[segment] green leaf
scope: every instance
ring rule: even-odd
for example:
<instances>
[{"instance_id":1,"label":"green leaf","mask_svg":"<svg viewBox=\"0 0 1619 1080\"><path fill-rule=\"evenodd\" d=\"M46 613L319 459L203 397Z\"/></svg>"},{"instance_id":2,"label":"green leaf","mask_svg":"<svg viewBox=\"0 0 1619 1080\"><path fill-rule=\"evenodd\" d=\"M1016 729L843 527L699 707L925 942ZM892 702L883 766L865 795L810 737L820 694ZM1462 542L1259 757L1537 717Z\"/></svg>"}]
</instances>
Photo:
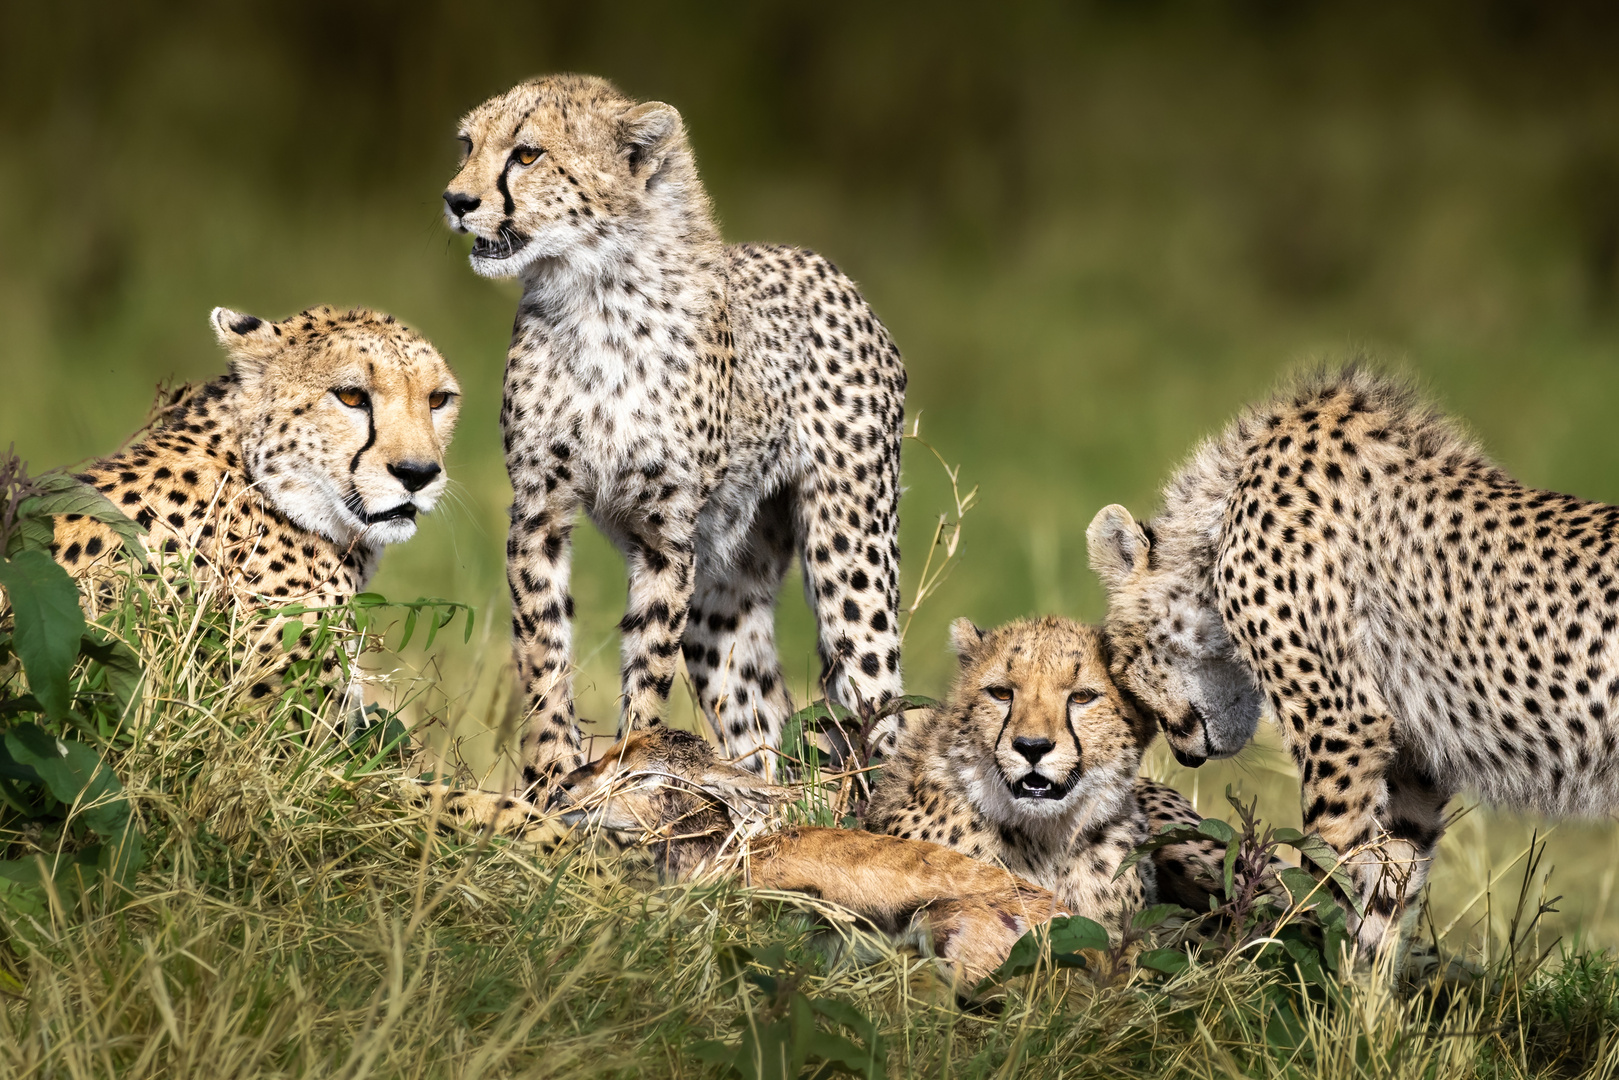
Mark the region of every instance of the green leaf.
<instances>
[{"instance_id":1,"label":"green leaf","mask_svg":"<svg viewBox=\"0 0 1619 1080\"><path fill-rule=\"evenodd\" d=\"M1296 905L1312 899L1320 899L1328 894L1320 882L1305 870L1294 867L1284 867L1277 872L1277 877L1287 890L1292 901Z\"/></svg>"},{"instance_id":2,"label":"green leaf","mask_svg":"<svg viewBox=\"0 0 1619 1080\"><path fill-rule=\"evenodd\" d=\"M4 736L5 747L15 763L32 767L55 799L68 806L79 805L83 821L104 839L123 838L132 813L117 779L94 750L77 741L55 738L34 723L14 725Z\"/></svg>"},{"instance_id":3,"label":"green leaf","mask_svg":"<svg viewBox=\"0 0 1619 1080\"><path fill-rule=\"evenodd\" d=\"M401 651L406 647L413 636L418 616L418 609L414 607L409 607L406 612L406 616L402 631L402 636L397 648ZM431 640L427 643L430 647Z\"/></svg>"},{"instance_id":4,"label":"green leaf","mask_svg":"<svg viewBox=\"0 0 1619 1080\"><path fill-rule=\"evenodd\" d=\"M32 693L45 707L47 715L55 719L67 715L71 701L69 678L86 627L79 605L79 593L70 575L45 552L27 549L8 560L0 559L0 585L6 589L14 615L14 648L25 669Z\"/></svg>"},{"instance_id":5,"label":"green leaf","mask_svg":"<svg viewBox=\"0 0 1619 1080\"><path fill-rule=\"evenodd\" d=\"M1237 836L1231 826L1223 820L1210 818L1202 820L1197 827L1197 832L1207 837L1229 845Z\"/></svg>"},{"instance_id":6,"label":"green leaf","mask_svg":"<svg viewBox=\"0 0 1619 1080\"><path fill-rule=\"evenodd\" d=\"M1117 880L1145 857L1167 846L1185 841L1202 839L1202 835L1195 826L1184 823L1168 823L1161 827L1159 834L1139 845L1122 861L1113 878Z\"/></svg>"},{"instance_id":7,"label":"green leaf","mask_svg":"<svg viewBox=\"0 0 1619 1080\"><path fill-rule=\"evenodd\" d=\"M1140 930L1147 930L1155 928L1171 918L1183 914L1191 914L1187 909L1179 905L1171 903L1162 903L1147 908L1137 913L1132 919L1132 926Z\"/></svg>"},{"instance_id":8,"label":"green leaf","mask_svg":"<svg viewBox=\"0 0 1619 1080\"><path fill-rule=\"evenodd\" d=\"M80 653L99 664L105 675L107 687L118 702L121 712L127 709L137 693L144 673L138 655L120 640L112 638L102 641L87 632L80 639Z\"/></svg>"},{"instance_id":9,"label":"green leaf","mask_svg":"<svg viewBox=\"0 0 1619 1080\"><path fill-rule=\"evenodd\" d=\"M1189 967L1189 961L1184 952L1176 949L1161 948L1142 952L1137 959L1137 965L1168 975L1175 975Z\"/></svg>"},{"instance_id":10,"label":"green leaf","mask_svg":"<svg viewBox=\"0 0 1619 1080\"><path fill-rule=\"evenodd\" d=\"M1231 842L1227 847L1223 862L1223 881L1225 896L1229 899L1234 898L1235 893L1234 882L1235 866L1242 847L1239 843Z\"/></svg>"},{"instance_id":11,"label":"green leaf","mask_svg":"<svg viewBox=\"0 0 1619 1080\"><path fill-rule=\"evenodd\" d=\"M1105 929L1093 921L1080 916L1061 916L1024 934L1013 946L1005 960L985 981L986 985L996 983L1034 971L1046 955L1058 966L1085 966L1080 953L1083 949L1106 950L1109 946L1109 938Z\"/></svg>"},{"instance_id":12,"label":"green leaf","mask_svg":"<svg viewBox=\"0 0 1619 1080\"><path fill-rule=\"evenodd\" d=\"M46 522L58 515L79 514L109 526L120 538L129 554L137 560L145 560L146 553L139 540L145 529L126 515L95 487L70 474L55 471L33 479L34 486L42 493L19 502L17 512L18 518L25 521Z\"/></svg>"}]
</instances>

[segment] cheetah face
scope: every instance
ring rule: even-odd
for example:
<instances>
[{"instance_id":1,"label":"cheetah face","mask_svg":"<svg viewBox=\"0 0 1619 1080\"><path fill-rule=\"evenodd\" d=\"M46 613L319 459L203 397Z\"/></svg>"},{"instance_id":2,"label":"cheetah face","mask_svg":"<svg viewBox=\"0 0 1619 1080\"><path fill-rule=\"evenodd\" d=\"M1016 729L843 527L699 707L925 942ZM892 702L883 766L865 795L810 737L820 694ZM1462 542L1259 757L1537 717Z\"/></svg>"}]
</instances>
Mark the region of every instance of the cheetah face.
<instances>
[{"instance_id":1,"label":"cheetah face","mask_svg":"<svg viewBox=\"0 0 1619 1080\"><path fill-rule=\"evenodd\" d=\"M634 219L665 195L673 165L689 159L680 117L672 107L656 102L635 104L603 80L580 76L555 76L529 81L473 109L457 129L463 162L443 195L448 223L455 231L475 235L470 263L477 274L494 278L516 276L545 259L588 263L612 256L621 221Z\"/></svg>"},{"instance_id":2,"label":"cheetah face","mask_svg":"<svg viewBox=\"0 0 1619 1080\"><path fill-rule=\"evenodd\" d=\"M1108 506L1095 517L1087 533L1092 565L1108 591L1109 607L1105 623L1110 655L1109 669L1114 681L1148 713L1157 716L1174 754L1182 764L1195 767L1211 757L1229 757L1239 752L1251 738L1261 713L1262 698L1222 622L1212 596L1212 584L1188 565L1161 566L1153 556L1151 535L1120 506Z\"/></svg>"},{"instance_id":3,"label":"cheetah face","mask_svg":"<svg viewBox=\"0 0 1619 1080\"><path fill-rule=\"evenodd\" d=\"M717 760L710 745L693 733L660 726L632 732L596 760L564 776L552 791L548 804L569 825L584 823L629 836L653 834L679 835L695 828L700 818L706 828L716 808L721 808L732 818L749 818L762 814L777 790L749 772Z\"/></svg>"},{"instance_id":4,"label":"cheetah face","mask_svg":"<svg viewBox=\"0 0 1619 1080\"><path fill-rule=\"evenodd\" d=\"M238 389L242 459L246 474L277 508L299 526L342 544L380 545L408 540L415 532L417 514L431 511L445 488L444 455L457 419L460 390L452 372L433 346L389 317L362 310L340 313L328 308L312 309L277 323L218 307L211 315L216 334L230 354Z\"/></svg>"},{"instance_id":5,"label":"cheetah face","mask_svg":"<svg viewBox=\"0 0 1619 1080\"><path fill-rule=\"evenodd\" d=\"M1022 620L986 633L963 618L952 625L952 640L962 667L947 708L961 734L951 753L968 779L969 796L982 812L1001 823L1022 826L1071 819L1076 812L1110 811L1112 804L1131 784L1151 730L1120 695L1108 675L1099 632L1065 619Z\"/></svg>"}]
</instances>

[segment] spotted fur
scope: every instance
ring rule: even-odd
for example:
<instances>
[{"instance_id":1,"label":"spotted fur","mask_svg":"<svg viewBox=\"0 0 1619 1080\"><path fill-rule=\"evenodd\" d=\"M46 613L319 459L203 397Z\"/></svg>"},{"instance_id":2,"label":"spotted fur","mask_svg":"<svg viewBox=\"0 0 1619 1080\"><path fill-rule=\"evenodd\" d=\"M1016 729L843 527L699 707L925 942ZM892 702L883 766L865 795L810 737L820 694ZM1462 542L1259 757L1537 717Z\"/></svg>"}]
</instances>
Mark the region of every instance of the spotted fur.
<instances>
[{"instance_id":1,"label":"spotted fur","mask_svg":"<svg viewBox=\"0 0 1619 1080\"><path fill-rule=\"evenodd\" d=\"M722 244L678 113L665 103L636 103L599 78L563 74L530 81L475 108L460 124L466 159L443 197L452 228L475 234L472 268L489 277L519 276L523 289L507 363L502 423L514 498L508 553L516 666L531 708L522 746L525 786L540 785L580 764L580 742L570 688L570 530L581 507L626 556L630 582L623 628L621 732L658 723L683 654L701 706L717 724L733 756L776 745L790 706L773 639L774 596L795 554L818 620L826 695L845 705L880 704L900 692L896 511L905 376L897 349L852 282L814 253L790 248ZM770 756L753 756L755 768L769 769Z\"/></svg>"},{"instance_id":2,"label":"spotted fur","mask_svg":"<svg viewBox=\"0 0 1619 1080\"><path fill-rule=\"evenodd\" d=\"M172 580L181 572L250 608L295 604L322 607L342 602L364 588L386 544L406 540L415 532L417 514L431 510L444 488L443 457L457 417L459 390L450 368L429 343L388 316L365 310L339 312L322 306L275 323L221 308L210 316L215 332L232 359L230 373L198 388L170 409L158 427L129 449L96 461L80 475L147 530L144 539L149 563ZM93 519L71 514L57 519L53 549L58 562L80 579L108 582L119 543L116 533ZM268 653L278 648L280 624L267 622L257 648ZM268 677L251 688L255 697L270 693L275 679Z\"/></svg>"},{"instance_id":3,"label":"spotted fur","mask_svg":"<svg viewBox=\"0 0 1619 1080\"><path fill-rule=\"evenodd\" d=\"M1247 742L1259 715L1259 690L1270 705L1300 773L1305 824L1351 860L1368 911L1358 934L1367 950L1398 939L1397 927L1414 910L1452 794L1469 788L1496 804L1549 815L1607 816L1619 808L1619 560L1614 550L1619 508L1522 486L1402 384L1359 366L1314 377L1244 414L1200 450L1167 487L1163 514L1140 527L1121 506L1104 509L1090 528L1092 558L1109 590L1113 678L1166 720L1167 738L1190 760L1233 754Z\"/></svg>"},{"instance_id":4,"label":"spotted fur","mask_svg":"<svg viewBox=\"0 0 1619 1080\"><path fill-rule=\"evenodd\" d=\"M985 633L964 619L952 626L952 640L962 666L945 706L908 728L874 795L866 817L869 829L942 844L978 859L993 861L1054 892L1069 907L1120 934L1133 911L1164 899L1205 911L1218 857L1210 843L1191 842L1164 848L1119 876L1119 867L1134 848L1169 823L1196 823L1202 818L1178 792L1137 775L1143 750L1154 735L1152 726L1112 685L1099 631L1059 617L1021 620Z\"/></svg>"}]
</instances>

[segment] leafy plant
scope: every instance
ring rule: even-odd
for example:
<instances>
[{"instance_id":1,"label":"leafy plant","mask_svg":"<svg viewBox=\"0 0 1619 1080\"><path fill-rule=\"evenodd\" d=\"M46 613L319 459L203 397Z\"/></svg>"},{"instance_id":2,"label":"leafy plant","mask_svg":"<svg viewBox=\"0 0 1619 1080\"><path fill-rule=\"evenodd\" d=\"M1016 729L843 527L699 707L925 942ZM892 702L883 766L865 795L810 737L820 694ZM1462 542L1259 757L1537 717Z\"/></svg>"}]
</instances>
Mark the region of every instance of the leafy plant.
<instances>
[{"instance_id":1,"label":"leafy plant","mask_svg":"<svg viewBox=\"0 0 1619 1080\"><path fill-rule=\"evenodd\" d=\"M787 959L785 946L779 943L763 948L739 944L729 946L718 953L725 979L745 1000L743 1010L732 1023L742 1032L736 1044L715 1040L692 1043L690 1053L721 1068L724 1074L747 1080L797 1080L801 1077L819 1078L844 1073L873 1080L887 1075L885 1043L875 1024L846 1000L813 996L805 987L809 971ZM750 986L761 992L757 998L746 989Z\"/></svg>"},{"instance_id":2,"label":"leafy plant","mask_svg":"<svg viewBox=\"0 0 1619 1080\"><path fill-rule=\"evenodd\" d=\"M132 552L140 556L139 528L91 485L63 473L31 478L16 454L8 452L0 462L0 579L7 603L0 611L0 822L22 827L51 845L34 844L35 851L0 861L0 904L22 913L43 914L51 890L60 896L81 890L98 878L124 884L142 861L142 838L122 786L97 750L74 737L75 730L95 736L112 728L134 700L142 675L137 657L125 644L88 626L80 609L78 587L51 554L55 515L80 515L108 525Z\"/></svg>"}]
</instances>

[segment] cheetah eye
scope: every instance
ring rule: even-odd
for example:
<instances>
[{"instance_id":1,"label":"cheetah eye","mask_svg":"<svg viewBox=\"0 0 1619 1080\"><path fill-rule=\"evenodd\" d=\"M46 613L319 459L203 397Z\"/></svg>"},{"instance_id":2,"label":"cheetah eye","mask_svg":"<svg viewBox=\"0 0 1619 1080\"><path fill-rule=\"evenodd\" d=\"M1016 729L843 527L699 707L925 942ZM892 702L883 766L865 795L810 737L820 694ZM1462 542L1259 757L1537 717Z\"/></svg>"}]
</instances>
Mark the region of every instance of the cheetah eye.
<instances>
[{"instance_id":1,"label":"cheetah eye","mask_svg":"<svg viewBox=\"0 0 1619 1080\"><path fill-rule=\"evenodd\" d=\"M364 408L369 406L369 397L365 391L355 387L335 388L333 392L340 402L346 406L353 408Z\"/></svg>"},{"instance_id":2,"label":"cheetah eye","mask_svg":"<svg viewBox=\"0 0 1619 1080\"><path fill-rule=\"evenodd\" d=\"M1070 704L1081 706L1090 704L1096 700L1101 696L1098 692L1091 690L1079 690L1070 694L1069 700Z\"/></svg>"},{"instance_id":3,"label":"cheetah eye","mask_svg":"<svg viewBox=\"0 0 1619 1080\"><path fill-rule=\"evenodd\" d=\"M433 410L438 410L448 403L454 395L446 391L438 391L430 394L428 398L429 407Z\"/></svg>"},{"instance_id":4,"label":"cheetah eye","mask_svg":"<svg viewBox=\"0 0 1619 1080\"><path fill-rule=\"evenodd\" d=\"M1013 696L1013 692L1011 688L999 686L985 687L985 693L998 702L1009 702Z\"/></svg>"},{"instance_id":5,"label":"cheetah eye","mask_svg":"<svg viewBox=\"0 0 1619 1080\"><path fill-rule=\"evenodd\" d=\"M471 156L473 148L473 144L471 138L465 135L458 135L457 140L460 145L460 162L463 166Z\"/></svg>"},{"instance_id":6,"label":"cheetah eye","mask_svg":"<svg viewBox=\"0 0 1619 1080\"><path fill-rule=\"evenodd\" d=\"M520 164L524 166L532 165L543 153L542 149L526 146L519 146L513 152L513 158Z\"/></svg>"}]
</instances>

